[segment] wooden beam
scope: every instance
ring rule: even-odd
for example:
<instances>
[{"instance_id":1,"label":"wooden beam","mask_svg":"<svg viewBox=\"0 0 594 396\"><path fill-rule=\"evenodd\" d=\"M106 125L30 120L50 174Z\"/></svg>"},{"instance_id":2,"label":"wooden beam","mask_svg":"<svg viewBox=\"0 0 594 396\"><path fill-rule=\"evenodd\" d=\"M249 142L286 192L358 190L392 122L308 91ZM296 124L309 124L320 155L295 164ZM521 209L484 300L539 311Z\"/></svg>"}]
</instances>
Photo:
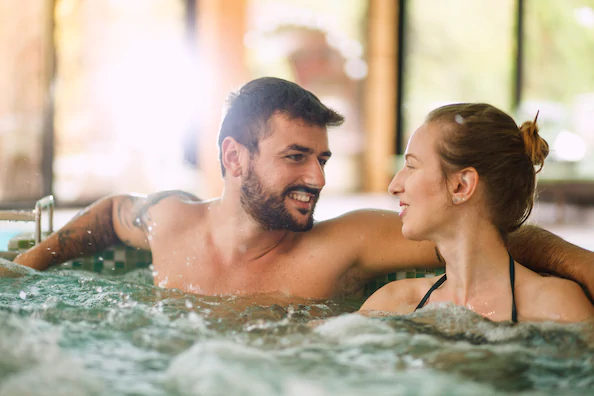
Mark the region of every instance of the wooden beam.
<instances>
[{"instance_id":1,"label":"wooden beam","mask_svg":"<svg viewBox=\"0 0 594 396\"><path fill-rule=\"evenodd\" d=\"M246 28L246 20L247 0L199 0L196 8L197 18L196 29L198 50L204 73L202 77L203 82L202 101L197 105L201 106L200 112L202 116L198 141L198 147L200 167L204 174L207 185L208 196L200 198L211 198L221 195L223 185L218 158L217 138L225 100L228 94L248 81L249 75L246 66L243 41Z\"/></svg>"},{"instance_id":2,"label":"wooden beam","mask_svg":"<svg viewBox=\"0 0 594 396\"><path fill-rule=\"evenodd\" d=\"M392 176L392 163L395 152L395 135L397 115L397 65L398 61L397 46L399 1L391 0L371 0L369 4L368 35L368 75L366 83L365 108L366 149L364 161L364 189L368 192L385 192Z\"/></svg>"}]
</instances>

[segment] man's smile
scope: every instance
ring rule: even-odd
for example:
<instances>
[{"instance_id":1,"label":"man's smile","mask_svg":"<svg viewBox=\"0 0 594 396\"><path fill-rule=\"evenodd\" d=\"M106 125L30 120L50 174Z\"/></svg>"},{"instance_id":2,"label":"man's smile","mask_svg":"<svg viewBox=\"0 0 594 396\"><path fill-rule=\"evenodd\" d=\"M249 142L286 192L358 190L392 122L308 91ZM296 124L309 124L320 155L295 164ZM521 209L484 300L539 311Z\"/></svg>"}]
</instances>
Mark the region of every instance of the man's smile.
<instances>
[{"instance_id":1,"label":"man's smile","mask_svg":"<svg viewBox=\"0 0 594 396\"><path fill-rule=\"evenodd\" d=\"M312 201L313 196L309 194L301 192L291 192L288 196L293 199L306 203L310 202L311 199Z\"/></svg>"}]
</instances>

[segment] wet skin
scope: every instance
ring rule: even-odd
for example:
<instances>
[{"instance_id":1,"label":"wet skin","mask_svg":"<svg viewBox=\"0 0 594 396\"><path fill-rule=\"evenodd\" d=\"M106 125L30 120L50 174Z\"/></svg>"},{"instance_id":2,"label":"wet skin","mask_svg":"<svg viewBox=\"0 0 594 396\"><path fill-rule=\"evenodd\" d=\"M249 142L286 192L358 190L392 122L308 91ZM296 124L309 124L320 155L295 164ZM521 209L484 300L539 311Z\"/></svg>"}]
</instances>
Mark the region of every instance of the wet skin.
<instances>
[{"instance_id":1,"label":"wet skin","mask_svg":"<svg viewBox=\"0 0 594 396\"><path fill-rule=\"evenodd\" d=\"M68 224L38 245L17 257L14 262L40 270L75 257L93 254L119 241L133 247L152 250L155 285L208 295L280 293L287 295L310 298L325 298L354 293L370 280L380 275L409 268L439 267L444 265L432 242L408 240L402 234L402 223L397 213L372 209L350 212L330 220L311 224L317 196L325 185L324 164L330 157L327 130L274 114L269 122L272 133L259 141L258 153L251 155L244 146L227 137L222 145L222 158L226 171L224 192L220 198L205 203L182 191L161 192L150 196L121 195L104 198L84 210ZM594 291L592 253L578 248L539 228L528 226L510 236L510 251L515 259L532 268L555 271L564 276L578 280ZM267 203L259 207L272 212L262 217L250 213L259 201ZM246 190L251 204L241 199Z\"/></svg>"}]
</instances>

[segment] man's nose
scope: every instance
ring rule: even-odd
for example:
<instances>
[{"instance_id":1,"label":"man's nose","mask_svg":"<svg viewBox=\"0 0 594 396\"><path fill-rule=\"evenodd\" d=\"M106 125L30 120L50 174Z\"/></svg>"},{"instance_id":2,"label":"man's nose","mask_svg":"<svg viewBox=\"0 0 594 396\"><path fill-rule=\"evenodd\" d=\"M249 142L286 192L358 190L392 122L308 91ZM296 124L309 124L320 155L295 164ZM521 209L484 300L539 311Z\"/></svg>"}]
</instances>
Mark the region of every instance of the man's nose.
<instances>
[{"instance_id":1,"label":"man's nose","mask_svg":"<svg viewBox=\"0 0 594 396\"><path fill-rule=\"evenodd\" d=\"M316 159L309 162L308 163L306 171L304 178L305 183L312 187L320 189L324 187L325 183L325 174L323 165Z\"/></svg>"}]
</instances>

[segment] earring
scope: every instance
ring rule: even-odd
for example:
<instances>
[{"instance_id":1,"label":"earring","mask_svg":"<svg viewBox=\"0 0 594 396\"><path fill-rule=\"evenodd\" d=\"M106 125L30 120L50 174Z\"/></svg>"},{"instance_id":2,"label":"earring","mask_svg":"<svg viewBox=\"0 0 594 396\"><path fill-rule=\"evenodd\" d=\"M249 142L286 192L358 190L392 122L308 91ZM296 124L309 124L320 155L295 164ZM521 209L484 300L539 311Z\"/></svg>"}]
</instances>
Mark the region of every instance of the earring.
<instances>
[{"instance_id":1,"label":"earring","mask_svg":"<svg viewBox=\"0 0 594 396\"><path fill-rule=\"evenodd\" d=\"M459 202L459 198L455 197L457 198L453 198L453 203L456 204Z\"/></svg>"}]
</instances>

